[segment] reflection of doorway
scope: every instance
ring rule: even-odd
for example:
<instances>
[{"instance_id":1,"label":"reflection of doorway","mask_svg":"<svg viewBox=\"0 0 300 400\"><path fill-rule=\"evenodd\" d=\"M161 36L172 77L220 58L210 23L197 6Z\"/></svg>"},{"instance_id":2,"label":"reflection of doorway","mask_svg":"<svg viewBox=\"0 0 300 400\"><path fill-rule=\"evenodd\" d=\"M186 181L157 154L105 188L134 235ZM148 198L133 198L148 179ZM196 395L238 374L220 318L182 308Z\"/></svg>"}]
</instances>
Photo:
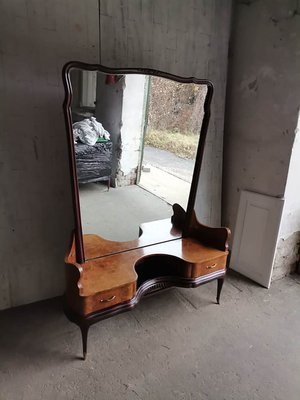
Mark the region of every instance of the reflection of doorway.
<instances>
[{"instance_id":1,"label":"reflection of doorway","mask_svg":"<svg viewBox=\"0 0 300 400\"><path fill-rule=\"evenodd\" d=\"M146 118L142 148L142 154L137 183L142 187L164 200L170 204L179 203L182 207L186 208L189 194L199 136L203 115L203 105L207 87L191 84L184 84L156 77L150 77Z\"/></svg>"},{"instance_id":2,"label":"reflection of doorway","mask_svg":"<svg viewBox=\"0 0 300 400\"><path fill-rule=\"evenodd\" d=\"M83 233L94 233L111 240L125 241L137 238L139 234L139 225L144 222L168 218L172 215L171 205L177 203L186 208L194 164L192 157L195 153L202 119L202 86L191 84L183 84L163 78L139 74L109 75L98 72L73 70L71 76L73 90L72 109L73 121L81 122L85 118L95 119L109 133L109 138L93 144L82 142L84 135L75 141L76 164L81 208ZM81 180L80 173L96 174L96 178ZM107 186L100 183L109 177L113 187L108 191ZM78 151L85 145L85 151L81 158Z\"/></svg>"}]
</instances>

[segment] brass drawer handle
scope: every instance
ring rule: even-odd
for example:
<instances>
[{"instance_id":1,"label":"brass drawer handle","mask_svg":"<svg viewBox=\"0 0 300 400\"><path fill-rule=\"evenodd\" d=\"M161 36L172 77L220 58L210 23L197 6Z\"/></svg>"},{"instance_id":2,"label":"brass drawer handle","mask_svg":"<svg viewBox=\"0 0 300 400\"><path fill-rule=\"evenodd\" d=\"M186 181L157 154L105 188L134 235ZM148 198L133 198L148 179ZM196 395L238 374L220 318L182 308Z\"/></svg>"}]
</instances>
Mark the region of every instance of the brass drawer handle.
<instances>
[{"instance_id":1,"label":"brass drawer handle","mask_svg":"<svg viewBox=\"0 0 300 400\"><path fill-rule=\"evenodd\" d=\"M217 263L214 264L210 266L207 266L206 269L212 269L216 267L217 265Z\"/></svg>"},{"instance_id":2,"label":"brass drawer handle","mask_svg":"<svg viewBox=\"0 0 300 400\"><path fill-rule=\"evenodd\" d=\"M106 299L100 299L100 302L109 302L113 301L116 297L115 295L111 296L110 298Z\"/></svg>"}]
</instances>

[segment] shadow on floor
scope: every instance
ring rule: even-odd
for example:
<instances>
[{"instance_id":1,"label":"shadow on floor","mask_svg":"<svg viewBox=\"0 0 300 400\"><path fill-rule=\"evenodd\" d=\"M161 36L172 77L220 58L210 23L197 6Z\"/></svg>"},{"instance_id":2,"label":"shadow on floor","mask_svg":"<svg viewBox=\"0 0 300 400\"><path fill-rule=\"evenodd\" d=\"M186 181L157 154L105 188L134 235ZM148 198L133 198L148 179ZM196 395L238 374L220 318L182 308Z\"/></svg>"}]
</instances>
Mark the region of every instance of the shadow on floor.
<instances>
[{"instance_id":1,"label":"shadow on floor","mask_svg":"<svg viewBox=\"0 0 300 400\"><path fill-rule=\"evenodd\" d=\"M161 399L170 400L199 398L216 399L252 399L255 391L257 399L283 399L296 400L300 391L298 372L300 368L300 350L298 345L300 328L300 294L299 279L289 277L273 283L269 290L263 288L230 271L224 285L220 305L215 305L216 281L194 289L171 289L146 298L132 311L103 321L91 328L89 337L88 358L84 362L78 359L81 355L81 342L79 328L67 320L63 313L61 299L57 298L0 312L0 379L1 395L5 394L5 400L66 399L103 399L107 400L139 398L145 400Z\"/></svg>"}]
</instances>

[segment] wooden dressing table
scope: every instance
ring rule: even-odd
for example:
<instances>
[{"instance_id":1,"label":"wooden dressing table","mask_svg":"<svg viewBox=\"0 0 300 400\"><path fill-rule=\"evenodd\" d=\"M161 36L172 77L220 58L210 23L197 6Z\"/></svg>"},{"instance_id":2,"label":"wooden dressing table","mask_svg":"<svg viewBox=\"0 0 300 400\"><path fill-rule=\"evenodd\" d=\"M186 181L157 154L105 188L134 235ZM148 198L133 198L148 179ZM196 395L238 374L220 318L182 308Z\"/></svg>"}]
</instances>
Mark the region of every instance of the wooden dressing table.
<instances>
[{"instance_id":1,"label":"wooden dressing table","mask_svg":"<svg viewBox=\"0 0 300 400\"><path fill-rule=\"evenodd\" d=\"M75 223L75 230L71 249L65 260L66 268L65 312L69 320L77 324L81 329L83 346L83 358L85 359L87 351L87 340L88 330L91 325L101 320L131 309L137 305L143 296L170 287L195 287L213 280L217 280L217 302L219 303L226 267L228 252L228 237L230 233L227 228L212 228L201 224L197 219L194 207L210 112L210 106L213 88L209 81L192 78L185 78L147 69L112 69L98 65L92 65L74 62L64 65L63 78L66 94L64 109L69 146L70 172L72 186ZM78 187L72 130L71 110L72 90L70 75L72 68L98 72L111 75L142 74L149 76L157 76L179 82L207 85L207 92L204 104L204 113L187 211L177 204L173 205L173 218L145 223L140 226L140 235L138 239L125 242L110 241L94 234L82 234Z\"/></svg>"}]
</instances>

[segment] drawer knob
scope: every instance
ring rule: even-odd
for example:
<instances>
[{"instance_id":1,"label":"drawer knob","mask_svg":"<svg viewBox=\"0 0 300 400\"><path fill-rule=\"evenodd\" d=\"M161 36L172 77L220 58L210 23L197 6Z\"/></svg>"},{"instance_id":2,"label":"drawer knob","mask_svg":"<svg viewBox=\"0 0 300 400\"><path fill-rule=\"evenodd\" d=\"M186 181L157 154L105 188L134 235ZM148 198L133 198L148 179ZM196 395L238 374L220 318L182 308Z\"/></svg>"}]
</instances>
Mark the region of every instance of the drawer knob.
<instances>
[{"instance_id":1,"label":"drawer knob","mask_svg":"<svg viewBox=\"0 0 300 400\"><path fill-rule=\"evenodd\" d=\"M213 264L210 266L205 267L208 269L212 269L216 267L217 265L217 263Z\"/></svg>"},{"instance_id":2,"label":"drawer knob","mask_svg":"<svg viewBox=\"0 0 300 400\"><path fill-rule=\"evenodd\" d=\"M108 302L112 301L117 297L114 295L106 299L100 299L100 302Z\"/></svg>"}]
</instances>

